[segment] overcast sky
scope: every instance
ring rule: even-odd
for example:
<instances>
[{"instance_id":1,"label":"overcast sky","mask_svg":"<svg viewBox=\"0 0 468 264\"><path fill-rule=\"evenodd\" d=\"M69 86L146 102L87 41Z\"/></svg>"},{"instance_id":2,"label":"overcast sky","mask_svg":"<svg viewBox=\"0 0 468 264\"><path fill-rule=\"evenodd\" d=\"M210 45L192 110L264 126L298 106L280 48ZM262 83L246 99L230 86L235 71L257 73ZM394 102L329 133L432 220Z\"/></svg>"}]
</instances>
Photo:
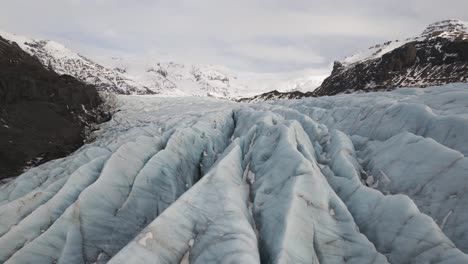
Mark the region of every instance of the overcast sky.
<instances>
[{"instance_id":1,"label":"overcast sky","mask_svg":"<svg viewBox=\"0 0 468 264\"><path fill-rule=\"evenodd\" d=\"M329 68L332 62L383 41L412 36L420 33L428 23L449 18L468 20L468 0L274 0L68 0L0 0L0 29L32 37L52 39L61 42L84 55L99 56L152 56L184 62L223 64L238 70L265 72L292 71L307 68L323 69Z\"/></svg>"}]
</instances>

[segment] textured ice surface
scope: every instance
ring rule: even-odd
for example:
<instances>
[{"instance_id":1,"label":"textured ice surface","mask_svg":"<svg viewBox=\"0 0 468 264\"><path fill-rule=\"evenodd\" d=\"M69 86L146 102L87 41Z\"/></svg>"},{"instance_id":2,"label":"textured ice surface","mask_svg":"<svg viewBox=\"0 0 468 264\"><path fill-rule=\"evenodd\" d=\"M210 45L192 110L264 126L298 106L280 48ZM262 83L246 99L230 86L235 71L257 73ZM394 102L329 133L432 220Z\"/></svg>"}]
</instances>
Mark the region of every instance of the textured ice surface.
<instances>
[{"instance_id":1,"label":"textured ice surface","mask_svg":"<svg viewBox=\"0 0 468 264\"><path fill-rule=\"evenodd\" d=\"M466 222L468 218L466 207L468 203L468 162L466 156L468 152L468 86L463 83L424 89L399 89L392 92L383 92L353 95L348 95L293 101L283 101L279 103L309 116L318 122L325 124L330 128L338 129L351 136L364 172L361 176L364 180L368 179L366 183L385 194L403 194L411 198L422 212L432 217L448 237L464 252L468 252L468 226Z\"/></svg>"},{"instance_id":2,"label":"textured ice surface","mask_svg":"<svg viewBox=\"0 0 468 264\"><path fill-rule=\"evenodd\" d=\"M316 98L267 104L238 104L206 98L163 98L128 96L122 97L120 111L97 132L97 140L65 158L44 164L0 186L0 262L11 263L457 263L468 263L468 215L466 211L468 187L468 162L465 156L468 151L468 85L450 85L425 89L402 89L391 92Z\"/></svg>"}]
</instances>

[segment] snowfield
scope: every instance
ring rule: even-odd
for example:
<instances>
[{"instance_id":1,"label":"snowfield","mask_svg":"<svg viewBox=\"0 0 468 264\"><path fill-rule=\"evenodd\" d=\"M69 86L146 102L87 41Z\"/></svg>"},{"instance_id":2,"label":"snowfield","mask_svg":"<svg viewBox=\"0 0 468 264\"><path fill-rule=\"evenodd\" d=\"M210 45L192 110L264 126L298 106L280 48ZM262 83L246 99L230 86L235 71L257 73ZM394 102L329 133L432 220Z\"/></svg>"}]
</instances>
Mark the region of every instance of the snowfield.
<instances>
[{"instance_id":1,"label":"snowfield","mask_svg":"<svg viewBox=\"0 0 468 264\"><path fill-rule=\"evenodd\" d=\"M410 88L391 91L283 101L273 103L245 104L200 97L166 98L146 96L119 96L120 111L96 132L97 139L65 158L43 164L0 186L0 262L5 263L345 263L468 263L468 137L468 84L455 84L423 89Z\"/></svg>"},{"instance_id":2,"label":"snowfield","mask_svg":"<svg viewBox=\"0 0 468 264\"><path fill-rule=\"evenodd\" d=\"M195 96L206 96L227 99L237 99L245 97L250 97L275 90L283 92L296 91L314 91L329 74L328 69L319 71L311 69L307 69L294 72L270 73L238 72L221 65L198 64L175 62L171 60L165 60L154 55L135 57L124 57L120 58L106 57L88 58L79 54L56 41L33 39L0 30L0 36L12 43L14 42L27 53L38 58L43 65L61 75L68 74L86 83L96 86L99 91L121 94L137 94L142 95L155 94L168 97Z\"/></svg>"}]
</instances>

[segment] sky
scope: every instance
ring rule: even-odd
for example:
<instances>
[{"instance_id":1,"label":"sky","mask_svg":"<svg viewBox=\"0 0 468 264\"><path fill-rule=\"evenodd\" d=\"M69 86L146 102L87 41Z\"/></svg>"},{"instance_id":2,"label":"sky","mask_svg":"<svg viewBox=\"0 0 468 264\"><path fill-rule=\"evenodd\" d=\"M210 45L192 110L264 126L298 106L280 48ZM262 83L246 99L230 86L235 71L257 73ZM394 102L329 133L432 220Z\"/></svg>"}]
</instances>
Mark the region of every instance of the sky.
<instances>
[{"instance_id":1,"label":"sky","mask_svg":"<svg viewBox=\"0 0 468 264\"><path fill-rule=\"evenodd\" d=\"M419 35L429 23L451 18L468 21L468 0L293 0L100 0L0 0L0 29L14 33L31 37L55 40L86 56L107 57L144 56L189 63L222 64L239 71L260 72L281 72L313 69L319 72L329 70L333 62L384 41Z\"/></svg>"}]
</instances>

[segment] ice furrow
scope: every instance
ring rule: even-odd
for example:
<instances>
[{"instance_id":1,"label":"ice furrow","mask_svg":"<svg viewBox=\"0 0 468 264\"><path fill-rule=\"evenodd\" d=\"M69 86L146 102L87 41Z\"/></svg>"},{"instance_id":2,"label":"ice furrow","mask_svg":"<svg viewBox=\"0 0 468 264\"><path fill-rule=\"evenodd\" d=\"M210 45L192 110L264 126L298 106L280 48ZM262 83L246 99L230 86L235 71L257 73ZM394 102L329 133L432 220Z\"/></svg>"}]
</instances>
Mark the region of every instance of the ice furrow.
<instances>
[{"instance_id":1,"label":"ice furrow","mask_svg":"<svg viewBox=\"0 0 468 264\"><path fill-rule=\"evenodd\" d=\"M208 174L171 206L158 217L108 263L147 263L148 258L157 263L180 263L185 258L191 263L260 263L258 253L256 237L250 221L247 206L248 195L246 183L242 181L242 151L238 142L234 142L225 152L222 157Z\"/></svg>"},{"instance_id":2,"label":"ice furrow","mask_svg":"<svg viewBox=\"0 0 468 264\"><path fill-rule=\"evenodd\" d=\"M455 85L424 90L404 89L383 93L315 98L266 104L235 104L213 99L195 98L120 97L120 111L96 132L96 139L68 157L50 162L33 169L0 187L0 262L9 263L263 263L468 263L466 252L467 222L466 203L468 165L465 157L468 110L466 87Z\"/></svg>"},{"instance_id":3,"label":"ice furrow","mask_svg":"<svg viewBox=\"0 0 468 264\"><path fill-rule=\"evenodd\" d=\"M39 207L22 220L14 219L10 223L10 227L8 231L0 237L0 260L4 261L20 248L24 247L25 243L31 242L47 230L79 196L82 191L96 180L107 157L103 156L81 167L71 175L69 179L61 189L48 201ZM2 217L2 224L5 224L7 219L6 217ZM16 216L13 213L10 217Z\"/></svg>"},{"instance_id":4,"label":"ice furrow","mask_svg":"<svg viewBox=\"0 0 468 264\"><path fill-rule=\"evenodd\" d=\"M339 160L336 163L337 165L338 163L340 167L347 168L342 171L356 171L353 173L344 173L342 174L346 176L344 177L355 178L360 179L360 171L362 170L356 170L352 167L358 164L355 160L354 164L348 162L348 168L345 161L337 159ZM359 186L355 187L353 191L348 194L347 193L348 197L342 197L345 201L355 194L358 193L361 188L360 184ZM289 115L289 117L298 120L300 120L302 123L306 122L310 122L310 120L305 119L301 117L298 118L297 115L293 114L295 115ZM352 153L354 151L352 145L345 148L344 151ZM395 154L393 155L389 155L397 159L402 156ZM458 174L456 174L460 177L464 177L462 173L459 172L462 170L458 170ZM404 147L400 146L397 145L396 148L400 149L404 149ZM405 168L405 166L395 166L395 168ZM441 188L445 188L444 184L440 184ZM459 179L453 182L459 182L463 179ZM463 215L464 213L459 211L459 215ZM446 239L446 243L452 243L447 239ZM458 254L453 254L454 256L458 255L464 255L462 254L456 253ZM405 160L409 161L412 159L402 159ZM448 188L452 190L455 188ZM284 112L286 110L280 110ZM313 136L316 133L312 133ZM382 153L386 153L383 150ZM452 166L448 166L449 169ZM307 128L307 124L306 126L302 125ZM382 159L380 160L384 160L386 159ZM458 199L455 201L459 201ZM290 111L287 112L291 113ZM453 247L450 248L454 249ZM441 155L443 155L442 152ZM444 174L441 175L444 176ZM391 144L393 143L388 143ZM398 180L397 183L399 182ZM448 210L450 209L445 209ZM462 244L461 242L460 245Z\"/></svg>"},{"instance_id":5,"label":"ice furrow","mask_svg":"<svg viewBox=\"0 0 468 264\"><path fill-rule=\"evenodd\" d=\"M465 87L461 84L425 89L424 93L414 89L400 89L390 93L382 92L354 95L343 95L331 97L323 97L315 99L282 101L277 104L292 108L331 128L336 128L350 135L356 135L382 141L404 131L428 138L431 138L443 145L460 152L466 157L468 153L468 145L463 142L468 142L468 133L462 133L468 130L468 121L465 116L467 112L454 111L445 105L447 101L453 101L455 105L459 105L468 99L468 94L459 92ZM362 111L367 112L366 116L361 115Z\"/></svg>"},{"instance_id":6,"label":"ice furrow","mask_svg":"<svg viewBox=\"0 0 468 264\"><path fill-rule=\"evenodd\" d=\"M98 256L106 255L109 259L139 231L196 182L203 175L199 175L199 164L203 163L208 169L216 159L216 154L223 151L232 132L232 121L230 113L194 123L192 127L180 128L168 134L167 143L158 143L155 139L145 136L141 136L135 141L122 145L111 157L106 163L103 170L94 184L82 192L77 200L52 226L36 239L29 241L10 258L8 262L19 263L28 263L34 258L38 263L42 261L46 263L60 259L70 259L67 252L74 253L67 247L81 243L83 250L82 257L85 262L97 261ZM35 257L34 248L41 248L46 254L40 258ZM184 147L189 145L194 148L182 151ZM217 123L216 127L212 128L213 121ZM62 248L58 251L53 251L52 248ZM165 150L159 150L165 144ZM80 234L72 230L81 230ZM74 241L71 245L68 241Z\"/></svg>"},{"instance_id":7,"label":"ice furrow","mask_svg":"<svg viewBox=\"0 0 468 264\"><path fill-rule=\"evenodd\" d=\"M468 218L466 207L468 203L466 176L468 169L468 159L458 152L444 146L431 139L425 138L408 133L400 133L385 141L369 141L356 138L355 142L361 141L360 146L361 151L357 154L364 160L365 167L369 175L374 175L375 180L383 183L377 187L380 191L395 194L401 193L409 196L415 203L420 211L430 216L436 221L447 236L464 252L468 252L468 237L463 234L468 234L468 227L460 225L462 220ZM450 212L455 213L455 217L448 218L444 217ZM384 181L383 175L391 179L391 181Z\"/></svg>"},{"instance_id":8,"label":"ice furrow","mask_svg":"<svg viewBox=\"0 0 468 264\"><path fill-rule=\"evenodd\" d=\"M379 192L362 185L360 178L360 169L354 153L354 148L349 138L340 131L333 130L330 143L325 149L331 159L329 170L324 171L330 184L344 201L360 229L376 246L379 251L386 254L390 263L423 263L430 260L439 263L464 263L468 261L468 256L464 254L450 241L431 218L421 213L413 202L406 196L402 195L384 196Z\"/></svg>"},{"instance_id":9,"label":"ice furrow","mask_svg":"<svg viewBox=\"0 0 468 264\"><path fill-rule=\"evenodd\" d=\"M378 254L372 244L355 229L355 225L351 216L330 187L314 161L315 155L314 149L307 135L297 121L289 121L274 113L246 110L242 110L237 113L237 120L252 120L256 128L255 133L256 137L246 156L250 165L250 169L255 175L255 181L251 186L253 194L253 212L259 235L259 246L262 263L375 263L385 263L385 257ZM249 134L249 127L237 125L235 135L245 141L244 145L248 145L251 141L251 137L241 137ZM309 129L317 129L313 134L320 135L324 132L317 126L309 126ZM343 232L348 239L342 239Z\"/></svg>"}]
</instances>

